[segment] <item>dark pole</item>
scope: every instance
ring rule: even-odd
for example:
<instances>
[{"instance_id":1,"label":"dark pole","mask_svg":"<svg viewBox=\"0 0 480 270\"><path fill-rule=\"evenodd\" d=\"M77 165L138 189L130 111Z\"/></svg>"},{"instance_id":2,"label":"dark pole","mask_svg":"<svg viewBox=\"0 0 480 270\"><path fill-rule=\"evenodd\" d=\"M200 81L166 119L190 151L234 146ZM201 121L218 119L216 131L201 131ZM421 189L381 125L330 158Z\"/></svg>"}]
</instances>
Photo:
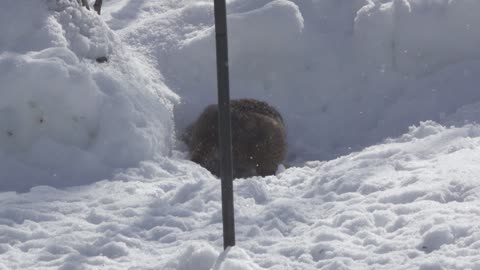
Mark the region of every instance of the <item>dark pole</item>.
<instances>
[{"instance_id":1,"label":"dark pole","mask_svg":"<svg viewBox=\"0 0 480 270\"><path fill-rule=\"evenodd\" d=\"M228 60L228 49L226 11L226 7L225 0L214 0L215 27L216 35L217 71L218 97L218 102L219 114L218 112L219 130L220 162L221 190L222 190L222 203L223 225L224 247L225 248L235 245L234 206L233 205L233 184L232 161L231 123L230 114L229 77Z\"/></svg>"},{"instance_id":2,"label":"dark pole","mask_svg":"<svg viewBox=\"0 0 480 270\"><path fill-rule=\"evenodd\" d=\"M103 0L96 0L93 6L94 10L99 14L97 15L101 15L101 9Z\"/></svg>"}]
</instances>

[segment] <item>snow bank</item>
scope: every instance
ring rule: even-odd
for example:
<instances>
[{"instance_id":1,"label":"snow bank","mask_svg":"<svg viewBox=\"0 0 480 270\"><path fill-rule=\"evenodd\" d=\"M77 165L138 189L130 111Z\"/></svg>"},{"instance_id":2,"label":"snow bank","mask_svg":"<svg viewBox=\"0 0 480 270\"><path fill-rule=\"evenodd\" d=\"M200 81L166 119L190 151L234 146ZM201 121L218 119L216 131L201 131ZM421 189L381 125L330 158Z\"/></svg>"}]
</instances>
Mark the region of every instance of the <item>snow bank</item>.
<instances>
[{"instance_id":1,"label":"snow bank","mask_svg":"<svg viewBox=\"0 0 480 270\"><path fill-rule=\"evenodd\" d=\"M480 25L480 19L474 14L480 7L480 2L471 0L459 1L394 0L383 3L376 1L365 6L358 12L356 20L356 35L365 56L362 62L377 65L377 69L388 67L407 75L415 75L419 76L434 72L450 64L478 58L480 54L478 47L480 43L480 30L475 25ZM375 52L371 48L376 48Z\"/></svg>"},{"instance_id":2,"label":"snow bank","mask_svg":"<svg viewBox=\"0 0 480 270\"><path fill-rule=\"evenodd\" d=\"M115 168L125 168L136 165L143 160L152 159L158 155L169 155L174 135L172 109L176 96L162 83L157 72L139 60L137 55L130 53L100 19L93 13L80 8L75 1L28 1L20 3L8 0L2 4L0 34L0 136L0 190L12 190L23 191L35 185L69 186L83 184L103 179L109 176ZM109 63L97 64L95 59L104 56L109 58Z\"/></svg>"},{"instance_id":3,"label":"snow bank","mask_svg":"<svg viewBox=\"0 0 480 270\"><path fill-rule=\"evenodd\" d=\"M318 159L331 159L379 142L388 137L396 137L407 131L409 126L425 120L433 120L443 123L464 106L479 103L480 95L475 86L480 83L478 75L480 47L480 21L476 15L480 4L473 0L432 1L416 0L387 1L291 0L233 0L228 2L230 50L230 62L232 98L253 97L268 101L278 108L286 120L289 136L290 162ZM116 26L122 39L152 58L165 76L167 84L182 97L182 104L176 107L175 113L177 128L181 130L198 115L205 106L216 101L213 18L211 1L185 1L176 5L171 3L162 7L166 12L157 12L160 6L153 3L139 4L135 11L125 15L128 5L106 15L111 26ZM137 22L129 24L133 12ZM463 124L463 121L448 124Z\"/></svg>"}]
</instances>

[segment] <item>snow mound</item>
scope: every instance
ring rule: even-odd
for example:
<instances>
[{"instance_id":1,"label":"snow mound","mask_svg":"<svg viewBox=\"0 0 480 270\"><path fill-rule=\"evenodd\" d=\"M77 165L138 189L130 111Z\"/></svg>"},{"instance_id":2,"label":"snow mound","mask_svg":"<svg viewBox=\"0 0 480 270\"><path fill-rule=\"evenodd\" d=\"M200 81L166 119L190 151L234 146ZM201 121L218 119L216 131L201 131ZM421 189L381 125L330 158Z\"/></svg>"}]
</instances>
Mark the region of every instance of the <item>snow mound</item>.
<instances>
[{"instance_id":1,"label":"snow mound","mask_svg":"<svg viewBox=\"0 0 480 270\"><path fill-rule=\"evenodd\" d=\"M237 247L230 247L219 256L215 264L211 270L260 270L265 269L252 262L252 259L245 250Z\"/></svg>"},{"instance_id":2,"label":"snow mound","mask_svg":"<svg viewBox=\"0 0 480 270\"><path fill-rule=\"evenodd\" d=\"M0 19L9 21L0 25L0 86L0 179L0 190L24 191L33 186L46 185L61 187L94 182L109 177L114 169L134 166L143 160L152 159L159 155L168 155L174 140L172 107L177 98L162 82L159 74L128 51L108 28L95 14L79 7L76 1L48 1L40 2L31 0L20 4L16 1L8 0L0 12ZM108 57L108 63L101 64L94 62L97 57Z\"/></svg>"}]
</instances>

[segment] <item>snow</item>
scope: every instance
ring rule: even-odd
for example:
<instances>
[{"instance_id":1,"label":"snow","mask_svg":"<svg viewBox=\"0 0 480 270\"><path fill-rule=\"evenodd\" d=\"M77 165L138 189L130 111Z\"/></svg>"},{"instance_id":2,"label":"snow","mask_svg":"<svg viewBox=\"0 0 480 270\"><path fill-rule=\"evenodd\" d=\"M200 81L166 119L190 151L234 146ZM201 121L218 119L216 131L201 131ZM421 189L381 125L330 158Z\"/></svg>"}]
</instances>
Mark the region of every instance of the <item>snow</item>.
<instances>
[{"instance_id":1,"label":"snow","mask_svg":"<svg viewBox=\"0 0 480 270\"><path fill-rule=\"evenodd\" d=\"M252 97L266 100L278 108L287 124L290 156L274 176L234 180L237 246L223 251L220 181L205 169L185 159L186 154L176 135L207 105L216 101L213 14L212 0L105 0L102 16L79 7L75 0L3 1L0 11L0 220L0 269L173 269L182 270L341 269L412 269L431 270L480 269L480 190L478 182L480 155L480 95L476 88L480 81L478 0L228 0L232 97ZM108 56L108 63L96 63L95 58Z\"/></svg>"},{"instance_id":2,"label":"snow","mask_svg":"<svg viewBox=\"0 0 480 270\"><path fill-rule=\"evenodd\" d=\"M163 84L155 70L141 61L134 54L127 51L111 30L94 14L82 10L66 1L50 1L40 4L36 1L28 1L21 5L14 1L6 1L7 8L2 8L0 17L10 19L9 23L2 24L1 32L6 34L5 42L0 42L0 96L0 190L10 190L25 191L36 185L49 185L60 187L82 184L108 178L115 169L138 165L140 161L153 158L157 155L167 155L171 150L173 142L173 105L178 98ZM110 57L109 63L102 65L96 63L95 59L102 56ZM12 17L16 6L20 7L17 17ZM12 21L18 21L18 28L11 29Z\"/></svg>"},{"instance_id":3,"label":"snow","mask_svg":"<svg viewBox=\"0 0 480 270\"><path fill-rule=\"evenodd\" d=\"M239 179L235 181L236 228L238 246L221 254L222 239L221 228L221 205L219 181L203 169L186 161L167 158L153 162L142 162L139 167L126 170L107 181L62 190L44 186L35 187L28 193L20 195L10 192L0 194L1 205L0 236L2 261L7 268L38 269L98 269L105 265L113 269L309 269L478 269L480 256L478 249L480 233L478 225L480 219L478 177L480 170L477 165L480 160L480 127L471 124L460 128L445 128L433 122L425 122L400 138L327 162L312 161L301 167L290 168L280 175L263 178Z\"/></svg>"}]
</instances>

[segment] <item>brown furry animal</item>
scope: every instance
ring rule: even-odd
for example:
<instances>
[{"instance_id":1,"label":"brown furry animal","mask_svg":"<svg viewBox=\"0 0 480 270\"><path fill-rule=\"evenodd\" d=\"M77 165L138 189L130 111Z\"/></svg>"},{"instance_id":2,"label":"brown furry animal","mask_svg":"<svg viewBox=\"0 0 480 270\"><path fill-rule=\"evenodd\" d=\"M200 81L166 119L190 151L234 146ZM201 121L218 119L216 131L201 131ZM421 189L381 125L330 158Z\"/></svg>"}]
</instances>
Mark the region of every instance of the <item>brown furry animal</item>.
<instances>
[{"instance_id":1,"label":"brown furry animal","mask_svg":"<svg viewBox=\"0 0 480 270\"><path fill-rule=\"evenodd\" d=\"M275 174L278 166L285 158L287 147L284 121L279 112L274 108L265 102L252 99L231 100L232 147L233 163L233 174L234 178L239 178L259 175L263 176ZM184 142L188 145L191 160L199 164L207 169L213 174L217 176L220 174L218 138L218 105L210 105L203 112L195 122L188 127L183 137Z\"/></svg>"}]
</instances>

